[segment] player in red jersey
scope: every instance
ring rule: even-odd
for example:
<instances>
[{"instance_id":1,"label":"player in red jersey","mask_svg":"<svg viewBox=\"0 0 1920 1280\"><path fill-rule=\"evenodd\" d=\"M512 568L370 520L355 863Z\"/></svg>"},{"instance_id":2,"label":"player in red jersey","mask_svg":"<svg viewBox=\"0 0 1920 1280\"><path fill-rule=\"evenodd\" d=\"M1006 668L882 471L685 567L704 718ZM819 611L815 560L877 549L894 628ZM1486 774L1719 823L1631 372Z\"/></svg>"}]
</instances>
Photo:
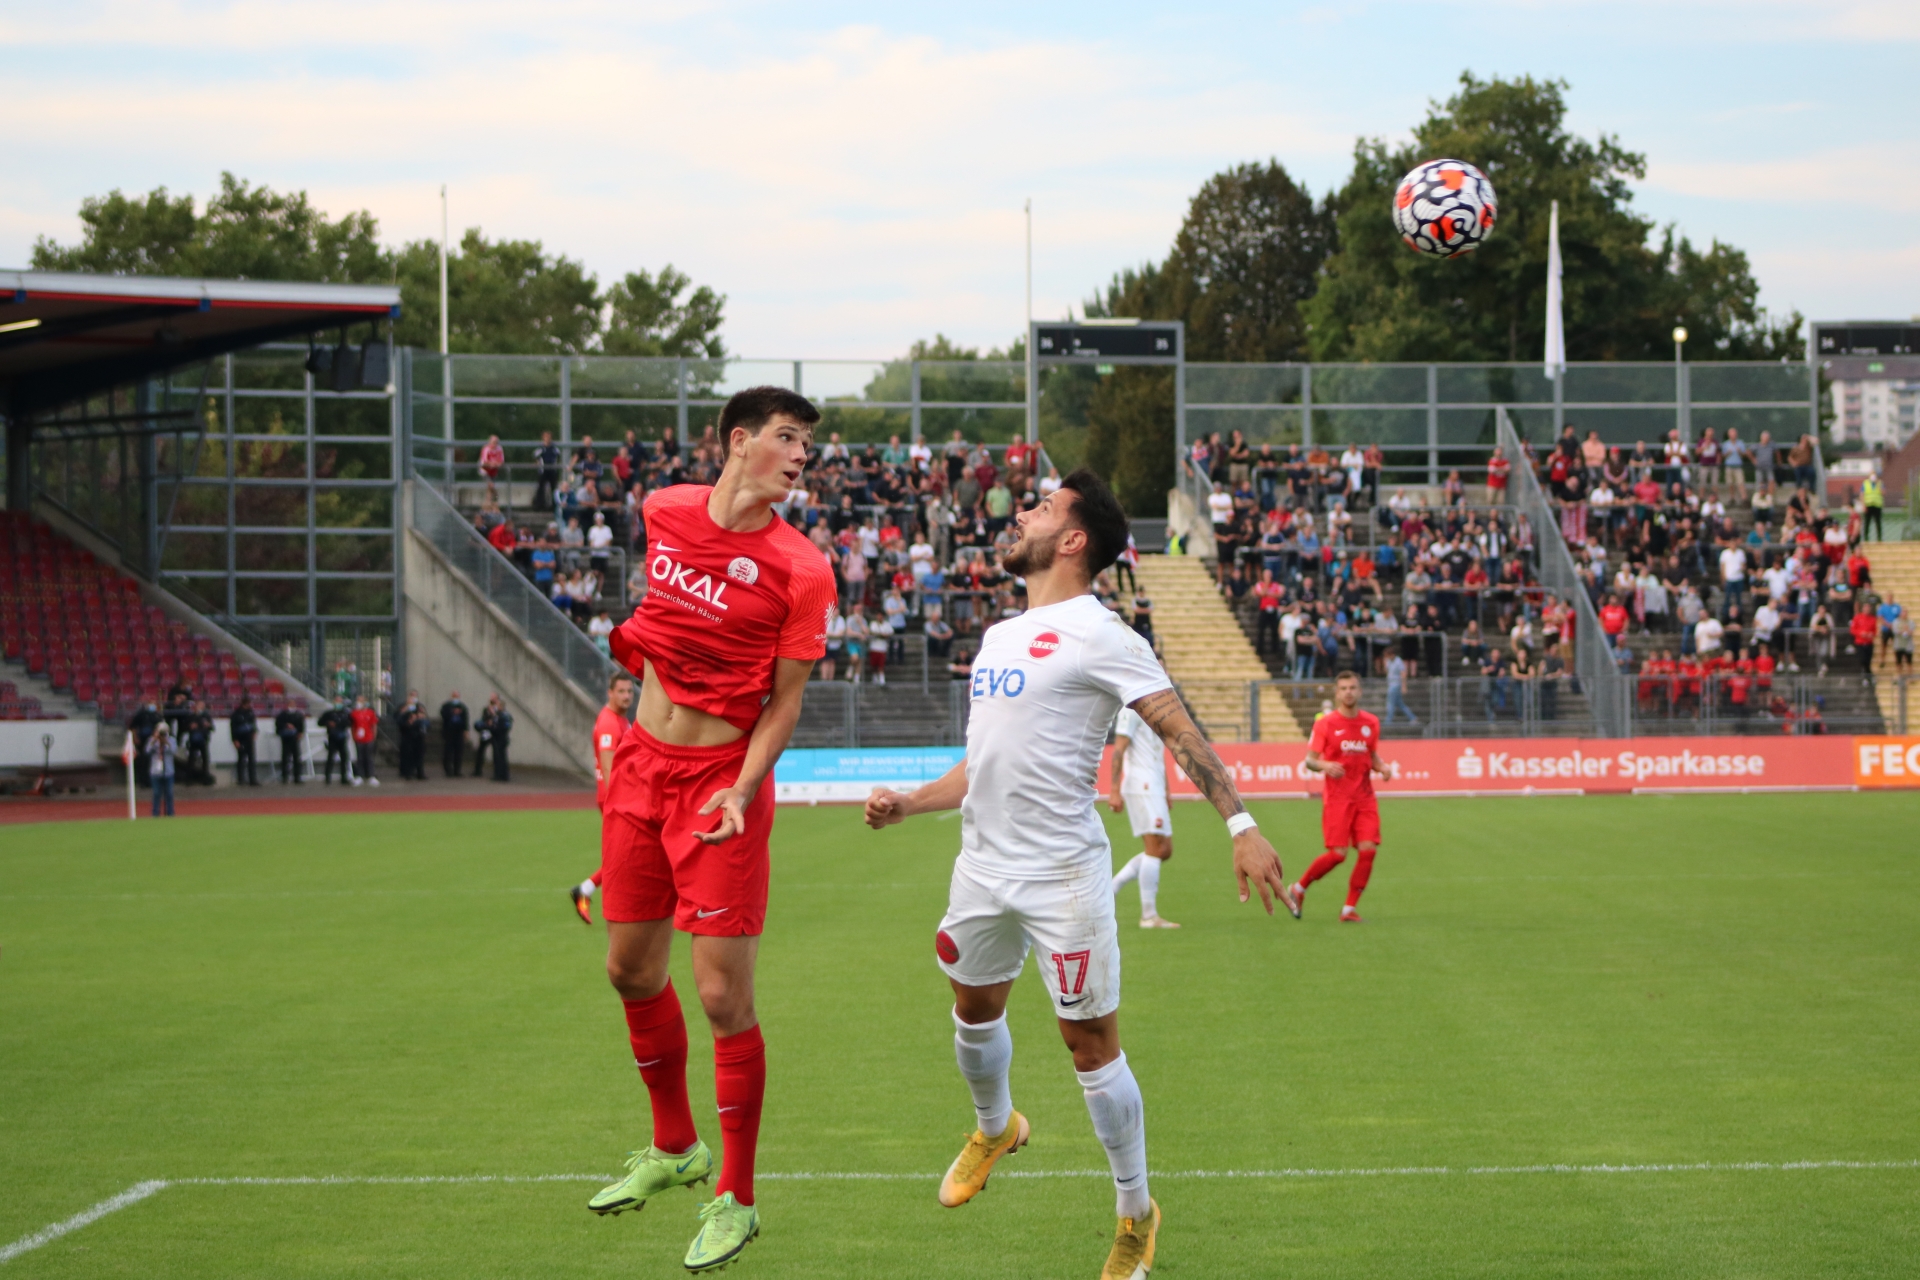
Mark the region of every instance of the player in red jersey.
<instances>
[{"instance_id":1,"label":"player in red jersey","mask_svg":"<svg viewBox=\"0 0 1920 1280\"><path fill-rule=\"evenodd\" d=\"M608 828L607 797L615 753L630 724L634 692L633 676L622 668L610 677L606 703L596 716L592 736L592 749L595 771L597 804L602 816L601 840L604 859ZM597 869L592 875L569 891L573 906L584 924L592 925L591 899L601 883L602 872Z\"/></svg>"},{"instance_id":2,"label":"player in red jersey","mask_svg":"<svg viewBox=\"0 0 1920 1280\"><path fill-rule=\"evenodd\" d=\"M611 637L614 658L641 678L637 717L617 749L608 794L600 895L609 931L608 976L624 1002L631 1044L652 1105L652 1145L630 1158L627 1176L591 1198L588 1207L603 1214L638 1208L651 1194L710 1178L714 1160L695 1132L687 1098L685 1023L667 969L674 929L692 934L691 965L712 1032L723 1159L714 1199L701 1210L702 1226L684 1261L690 1271L708 1270L731 1262L760 1229L751 1177L766 1077L764 1047L754 1007L754 966L766 911L773 804L771 773L797 722L805 683L825 648L826 622L838 600L835 579L824 554L772 510L800 480L819 411L797 392L763 386L736 394L723 409L718 428L728 456L715 486L678 485L655 492L645 504L647 600Z\"/></svg>"},{"instance_id":3,"label":"player in red jersey","mask_svg":"<svg viewBox=\"0 0 1920 1280\"><path fill-rule=\"evenodd\" d=\"M1306 888L1344 862L1349 846L1357 851L1356 866L1351 874L1348 898L1340 916L1341 922L1362 922L1356 906L1369 880L1380 837L1380 820L1371 777L1391 778L1391 772L1378 753L1381 730L1379 718L1359 708L1361 685L1358 674L1348 669L1336 676L1334 708L1315 722L1304 767L1325 779L1322 823L1325 852L1312 863L1305 875L1282 895L1293 917L1300 919Z\"/></svg>"}]
</instances>

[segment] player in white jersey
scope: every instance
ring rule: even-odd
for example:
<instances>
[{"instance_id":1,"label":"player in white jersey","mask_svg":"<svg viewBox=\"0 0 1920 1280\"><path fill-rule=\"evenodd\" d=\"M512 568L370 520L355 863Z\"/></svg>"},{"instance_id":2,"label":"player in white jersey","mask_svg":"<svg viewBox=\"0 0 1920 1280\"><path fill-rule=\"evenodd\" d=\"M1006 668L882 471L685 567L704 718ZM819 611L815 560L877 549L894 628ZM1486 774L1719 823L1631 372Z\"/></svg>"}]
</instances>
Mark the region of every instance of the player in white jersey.
<instances>
[{"instance_id":1,"label":"player in white jersey","mask_svg":"<svg viewBox=\"0 0 1920 1280\"><path fill-rule=\"evenodd\" d=\"M1176 929L1181 926L1158 915L1157 897L1163 863L1172 856L1171 826L1163 743L1150 726L1131 708L1122 707L1115 722L1109 803L1114 812L1127 812L1133 836L1143 841L1144 848L1112 876L1112 888L1116 895L1125 884L1139 881L1142 928Z\"/></svg>"},{"instance_id":2,"label":"player in white jersey","mask_svg":"<svg viewBox=\"0 0 1920 1280\"><path fill-rule=\"evenodd\" d=\"M967 757L948 774L908 794L878 788L866 803L866 821L876 829L915 815L960 807L963 821L946 914L936 934L936 953L955 993L956 1057L973 1097L978 1127L940 1184L940 1202L952 1208L980 1192L997 1160L1029 1140L1030 1122L1013 1108L1008 1081L1013 1046L1004 1015L1008 994L1033 949L1098 1137L1110 1158L1119 1221L1102 1280L1140 1280L1152 1267L1161 1214L1148 1192L1143 1103L1119 1040L1120 961L1110 879L1111 849L1096 808L1099 760L1108 728L1121 707L1131 707L1166 744L1188 776L1228 822L1241 902L1254 887L1269 913L1284 884L1279 861L1237 796L1231 774L1194 726L1146 642L1089 594L1090 581L1126 546L1127 518L1105 483L1083 468L1017 520L1019 534L1004 567L1026 579L1029 610L990 629L973 663Z\"/></svg>"}]
</instances>

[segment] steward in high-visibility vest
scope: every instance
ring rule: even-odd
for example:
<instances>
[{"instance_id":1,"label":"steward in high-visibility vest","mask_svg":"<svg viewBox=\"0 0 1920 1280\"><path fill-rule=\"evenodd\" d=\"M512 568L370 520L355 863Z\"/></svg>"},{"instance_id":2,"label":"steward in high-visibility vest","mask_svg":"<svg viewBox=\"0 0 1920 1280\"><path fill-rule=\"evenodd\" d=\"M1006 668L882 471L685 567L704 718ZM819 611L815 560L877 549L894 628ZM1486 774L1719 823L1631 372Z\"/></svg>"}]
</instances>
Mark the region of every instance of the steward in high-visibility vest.
<instances>
[{"instance_id":1,"label":"steward in high-visibility vest","mask_svg":"<svg viewBox=\"0 0 1920 1280\"><path fill-rule=\"evenodd\" d=\"M1884 502L1884 485L1877 475L1866 478L1862 487L1862 515L1861 538L1865 540L1870 529L1875 540L1883 540L1882 526Z\"/></svg>"}]
</instances>

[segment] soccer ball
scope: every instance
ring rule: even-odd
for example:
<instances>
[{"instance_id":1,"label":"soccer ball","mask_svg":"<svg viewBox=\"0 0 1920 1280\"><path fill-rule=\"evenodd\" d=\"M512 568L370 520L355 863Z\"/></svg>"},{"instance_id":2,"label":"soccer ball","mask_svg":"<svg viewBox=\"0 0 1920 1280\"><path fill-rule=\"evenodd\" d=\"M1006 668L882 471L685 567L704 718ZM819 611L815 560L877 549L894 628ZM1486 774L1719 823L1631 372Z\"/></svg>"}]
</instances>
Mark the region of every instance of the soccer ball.
<instances>
[{"instance_id":1,"label":"soccer ball","mask_svg":"<svg viewBox=\"0 0 1920 1280\"><path fill-rule=\"evenodd\" d=\"M1450 258L1470 253L1489 238L1497 216L1496 197L1490 181L1476 166L1454 159L1437 159L1419 165L1402 179L1395 193L1392 210L1395 227L1409 247L1422 254Z\"/></svg>"}]
</instances>

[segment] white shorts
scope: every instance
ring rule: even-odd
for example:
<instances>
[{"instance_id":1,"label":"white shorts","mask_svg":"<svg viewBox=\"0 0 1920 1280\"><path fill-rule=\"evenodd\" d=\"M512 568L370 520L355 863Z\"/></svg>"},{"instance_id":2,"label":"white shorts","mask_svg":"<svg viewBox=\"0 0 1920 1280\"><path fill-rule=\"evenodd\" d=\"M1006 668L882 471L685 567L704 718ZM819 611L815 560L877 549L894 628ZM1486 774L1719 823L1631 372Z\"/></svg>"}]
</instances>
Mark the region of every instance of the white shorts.
<instances>
[{"instance_id":1,"label":"white shorts","mask_svg":"<svg viewBox=\"0 0 1920 1280\"><path fill-rule=\"evenodd\" d=\"M952 980L968 986L989 986L1019 977L1029 948L1037 953L1042 979L1060 1019L1089 1020L1116 1012L1120 1002L1120 955L1110 876L1101 869L1062 880L1024 880L978 874L957 862L952 876L949 906L935 939L941 968Z\"/></svg>"},{"instance_id":2,"label":"white shorts","mask_svg":"<svg viewBox=\"0 0 1920 1280\"><path fill-rule=\"evenodd\" d=\"M1167 796L1165 791L1123 788L1123 797L1134 837L1153 835L1171 838L1171 823Z\"/></svg>"}]
</instances>

